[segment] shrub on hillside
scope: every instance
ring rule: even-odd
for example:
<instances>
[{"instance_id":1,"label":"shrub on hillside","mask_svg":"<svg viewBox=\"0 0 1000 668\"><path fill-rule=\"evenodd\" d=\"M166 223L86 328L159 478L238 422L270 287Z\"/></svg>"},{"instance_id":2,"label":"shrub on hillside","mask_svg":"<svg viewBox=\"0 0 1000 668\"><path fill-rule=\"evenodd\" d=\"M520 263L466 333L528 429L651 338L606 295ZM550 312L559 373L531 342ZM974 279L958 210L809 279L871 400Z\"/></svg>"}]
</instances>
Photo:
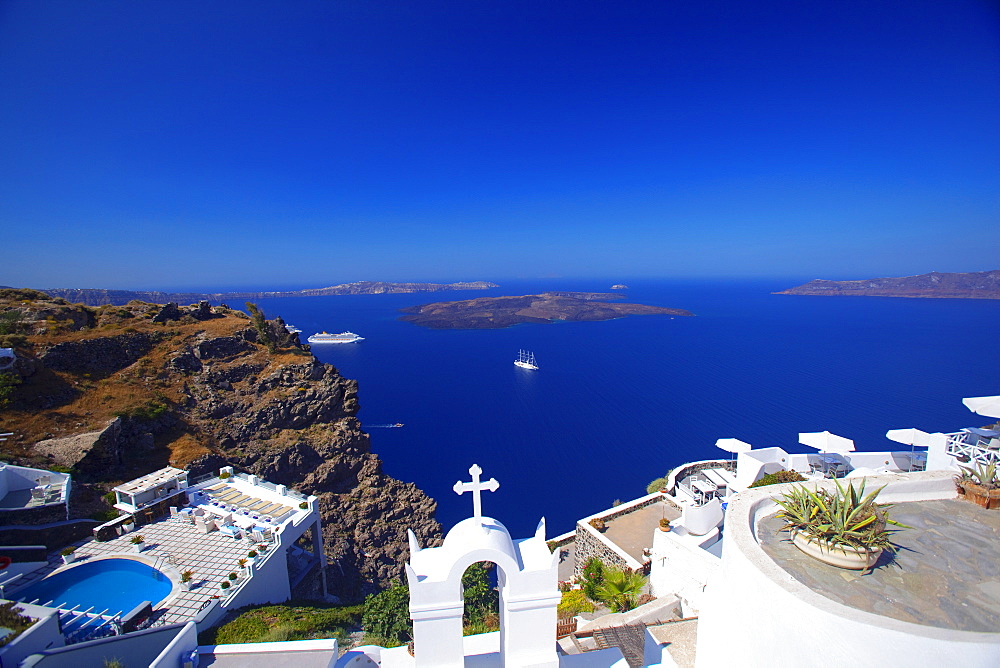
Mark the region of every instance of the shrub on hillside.
<instances>
[{"instance_id":1,"label":"shrub on hillside","mask_svg":"<svg viewBox=\"0 0 1000 668\"><path fill-rule=\"evenodd\" d=\"M368 596L365 601L365 610L361 621L366 635L366 642L373 642L387 647L405 644L413 634L412 623L409 616L409 591L407 585L401 584L387 589L379 593Z\"/></svg>"},{"instance_id":2,"label":"shrub on hillside","mask_svg":"<svg viewBox=\"0 0 1000 668\"><path fill-rule=\"evenodd\" d=\"M600 559L593 557L586 562L581 579L581 584L582 590L587 597L594 601L598 601L598 590L603 584L606 567Z\"/></svg>"},{"instance_id":3,"label":"shrub on hillside","mask_svg":"<svg viewBox=\"0 0 1000 668\"><path fill-rule=\"evenodd\" d=\"M804 481L806 479L796 471L782 470L775 473L766 474L760 479L749 485L750 488L759 487L775 484Z\"/></svg>"}]
</instances>

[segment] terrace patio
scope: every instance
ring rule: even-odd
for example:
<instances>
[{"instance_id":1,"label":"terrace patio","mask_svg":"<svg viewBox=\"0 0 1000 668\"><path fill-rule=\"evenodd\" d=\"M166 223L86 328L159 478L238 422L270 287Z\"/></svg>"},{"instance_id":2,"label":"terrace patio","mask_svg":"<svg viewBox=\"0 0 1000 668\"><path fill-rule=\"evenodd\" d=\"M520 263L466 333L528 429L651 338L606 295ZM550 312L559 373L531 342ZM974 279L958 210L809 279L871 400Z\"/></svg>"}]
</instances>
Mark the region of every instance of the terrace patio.
<instances>
[{"instance_id":1,"label":"terrace patio","mask_svg":"<svg viewBox=\"0 0 1000 668\"><path fill-rule=\"evenodd\" d=\"M157 624L194 621L211 625L230 608L259 603L287 601L292 590L316 565L324 563L320 520L317 499L224 466L218 477L206 476L189 486L186 471L167 467L115 488L119 509L129 513L93 529L95 539L78 544L75 560L83 561L115 556L141 560L168 575L174 587L162 604L152 601ZM7 595L17 598L21 587L38 581L63 566L58 554L48 555L48 565L7 582ZM237 559L246 558L251 549L258 551L254 564L242 571ZM189 591L179 585L180 573L189 570L195 573ZM295 544L308 531L312 532L312 554ZM142 534L144 549L138 554L130 540ZM224 579L232 585L225 589L219 588ZM325 591L325 571L319 570ZM227 578L232 572L238 575L234 582Z\"/></svg>"},{"instance_id":2,"label":"terrace patio","mask_svg":"<svg viewBox=\"0 0 1000 668\"><path fill-rule=\"evenodd\" d=\"M172 623L192 620L213 596L221 595L219 584L232 572L239 572L238 559L243 558L257 543L236 539L218 532L204 534L186 520L174 518L159 521L143 526L140 530L105 542L89 541L80 544L76 553L76 563L102 557L116 556L139 559L156 567L176 581L184 570L194 570L191 591L184 591L176 586L161 607L165 609L158 623ZM37 581L63 566L61 558L55 554L49 557L49 566L24 576L17 584L26 585ZM140 533L145 539L145 548L140 554L136 554L131 543L131 537ZM17 591L9 593L14 599L18 598ZM284 558L284 554L278 554L276 558ZM158 601L151 601L155 608Z\"/></svg>"},{"instance_id":3,"label":"terrace patio","mask_svg":"<svg viewBox=\"0 0 1000 668\"><path fill-rule=\"evenodd\" d=\"M983 509L968 501L944 499L901 503L892 508L891 517L913 528L899 530L892 539L901 547L894 560L884 552L873 572L864 575L826 565L804 554L790 543L786 533L777 533L782 522L772 515L759 522L757 535L764 552L791 576L814 591L836 602L861 610L911 623L963 631L994 632L1000 627L1000 519L1000 513Z\"/></svg>"}]
</instances>

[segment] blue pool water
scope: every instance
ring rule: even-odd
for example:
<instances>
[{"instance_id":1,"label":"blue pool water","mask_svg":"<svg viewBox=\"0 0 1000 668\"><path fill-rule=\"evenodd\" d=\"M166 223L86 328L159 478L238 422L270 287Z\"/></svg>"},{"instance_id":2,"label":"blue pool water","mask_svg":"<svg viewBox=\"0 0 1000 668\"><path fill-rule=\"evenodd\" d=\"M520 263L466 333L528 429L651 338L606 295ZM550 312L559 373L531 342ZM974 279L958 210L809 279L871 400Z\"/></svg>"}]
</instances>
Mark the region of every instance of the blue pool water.
<instances>
[{"instance_id":1,"label":"blue pool water","mask_svg":"<svg viewBox=\"0 0 1000 668\"><path fill-rule=\"evenodd\" d=\"M303 338L317 331L353 331L367 339L357 344L314 346L316 356L359 382L360 418L387 473L418 485L438 501L438 519L448 528L472 513L470 496L457 497L451 488L476 462L502 485L497 492L483 496L483 511L501 520L516 535L531 534L540 515L546 516L550 535L572 529L576 519L645 493L647 483L682 462L729 455L715 448L716 438L737 437L759 447L778 445L792 452L807 452L797 441L797 432L828 430L855 440L859 451L901 447L885 438L887 429L909 427L946 432L990 422L966 410L962 397L998 394L996 370L1000 364L1000 301L981 300L787 296L770 293L805 281L650 281L619 277L604 280L499 281L502 287L487 291L262 299L260 305L269 316L280 315L303 330ZM555 290L606 290L615 282L628 283L627 301L688 309L696 317L639 316L610 321L522 325L501 330L428 330L398 320L400 307L422 303ZM532 373L512 365L520 348L534 351L541 370ZM404 428L376 427L400 422Z\"/></svg>"},{"instance_id":2,"label":"blue pool water","mask_svg":"<svg viewBox=\"0 0 1000 668\"><path fill-rule=\"evenodd\" d=\"M59 607L68 608L79 606L80 611L92 608L97 614L107 609L107 614L127 613L144 601L151 601L154 605L168 595L172 587L170 579L161 572L146 564L132 559L110 558L84 563L62 571L26 588L17 594L20 600L30 602L37 599L39 604L47 604L51 601Z\"/></svg>"}]
</instances>

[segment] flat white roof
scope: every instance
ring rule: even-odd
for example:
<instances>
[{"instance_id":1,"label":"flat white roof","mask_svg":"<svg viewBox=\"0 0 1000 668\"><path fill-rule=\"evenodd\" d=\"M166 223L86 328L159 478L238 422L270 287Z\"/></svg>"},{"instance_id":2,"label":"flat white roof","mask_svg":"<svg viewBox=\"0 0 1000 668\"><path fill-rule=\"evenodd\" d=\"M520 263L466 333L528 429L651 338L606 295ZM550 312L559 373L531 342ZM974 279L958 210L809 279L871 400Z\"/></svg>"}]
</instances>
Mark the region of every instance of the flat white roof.
<instances>
[{"instance_id":1,"label":"flat white roof","mask_svg":"<svg viewBox=\"0 0 1000 668\"><path fill-rule=\"evenodd\" d=\"M113 488L114 491L132 495L157 488L172 480L185 478L187 474L185 470L172 467L166 467Z\"/></svg>"}]
</instances>

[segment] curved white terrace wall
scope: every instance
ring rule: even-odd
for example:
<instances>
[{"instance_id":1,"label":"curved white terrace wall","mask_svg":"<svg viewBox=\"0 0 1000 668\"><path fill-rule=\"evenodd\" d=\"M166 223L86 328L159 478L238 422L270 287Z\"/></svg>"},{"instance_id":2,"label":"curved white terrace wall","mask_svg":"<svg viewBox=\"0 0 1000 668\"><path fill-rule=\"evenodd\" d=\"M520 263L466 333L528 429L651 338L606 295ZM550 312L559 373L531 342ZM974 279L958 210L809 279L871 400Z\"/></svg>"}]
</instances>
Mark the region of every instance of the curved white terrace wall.
<instances>
[{"instance_id":1,"label":"curved white terrace wall","mask_svg":"<svg viewBox=\"0 0 1000 668\"><path fill-rule=\"evenodd\" d=\"M1000 633L982 633L951 630L909 623L844 606L810 590L774 563L758 544L754 534L756 519L772 513L775 505L770 496L785 489L785 485L745 491L729 504L721 572L709 585L699 624L697 660L698 666L930 666L959 664L966 668L1000 666ZM888 502L952 498L956 495L951 472L933 472L869 477L869 488L887 484L879 499Z\"/></svg>"}]
</instances>

